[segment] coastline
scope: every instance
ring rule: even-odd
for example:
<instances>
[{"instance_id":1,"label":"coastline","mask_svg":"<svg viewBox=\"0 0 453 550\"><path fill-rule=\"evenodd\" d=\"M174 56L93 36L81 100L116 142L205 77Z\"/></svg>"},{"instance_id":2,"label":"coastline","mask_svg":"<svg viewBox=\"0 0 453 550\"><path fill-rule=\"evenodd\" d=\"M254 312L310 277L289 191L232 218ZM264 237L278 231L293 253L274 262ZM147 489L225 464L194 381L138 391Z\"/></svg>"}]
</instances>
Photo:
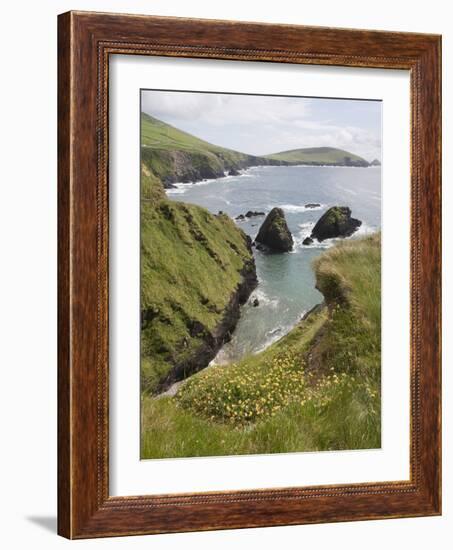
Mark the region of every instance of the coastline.
<instances>
[{"instance_id":1,"label":"coastline","mask_svg":"<svg viewBox=\"0 0 453 550\"><path fill-rule=\"evenodd\" d=\"M368 164L368 166L362 166L339 164L325 164L303 163L289 163L287 164L272 164L252 165L246 168L241 169L238 175L230 175L226 172L223 176L195 179L190 182L174 182L166 184L165 191L168 194L177 194L177 189L189 188L194 185L206 184L221 180L234 179L247 176L247 173L259 168L271 168L278 167L295 168L300 167L323 168L353 168L357 169L380 168L382 167L379 165Z\"/></svg>"}]
</instances>

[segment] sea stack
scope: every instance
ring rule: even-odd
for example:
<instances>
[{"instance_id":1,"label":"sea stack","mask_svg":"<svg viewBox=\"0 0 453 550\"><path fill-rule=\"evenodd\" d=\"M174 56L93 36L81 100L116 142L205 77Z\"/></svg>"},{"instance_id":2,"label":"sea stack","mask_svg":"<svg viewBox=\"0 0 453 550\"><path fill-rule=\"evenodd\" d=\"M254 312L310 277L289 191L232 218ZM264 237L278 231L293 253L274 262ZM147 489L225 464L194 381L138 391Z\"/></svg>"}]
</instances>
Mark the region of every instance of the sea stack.
<instances>
[{"instance_id":1,"label":"sea stack","mask_svg":"<svg viewBox=\"0 0 453 550\"><path fill-rule=\"evenodd\" d=\"M344 237L350 237L361 225L363 223L359 220L351 217L351 211L349 207L343 206L335 206L330 208L323 214L314 227L311 234L311 239L316 239L320 241L331 238Z\"/></svg>"},{"instance_id":2,"label":"sea stack","mask_svg":"<svg viewBox=\"0 0 453 550\"><path fill-rule=\"evenodd\" d=\"M293 239L287 224L283 210L281 208L275 207L268 214L260 228L255 241L274 252L290 252L293 248Z\"/></svg>"}]
</instances>

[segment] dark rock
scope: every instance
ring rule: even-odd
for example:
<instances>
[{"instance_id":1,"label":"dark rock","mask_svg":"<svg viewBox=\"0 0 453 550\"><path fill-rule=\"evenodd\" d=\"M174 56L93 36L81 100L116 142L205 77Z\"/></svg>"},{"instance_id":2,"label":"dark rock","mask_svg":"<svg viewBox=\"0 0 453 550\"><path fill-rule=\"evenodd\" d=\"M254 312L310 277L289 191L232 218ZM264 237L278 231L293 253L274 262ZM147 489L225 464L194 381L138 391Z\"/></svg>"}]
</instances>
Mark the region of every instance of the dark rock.
<instances>
[{"instance_id":1,"label":"dark rock","mask_svg":"<svg viewBox=\"0 0 453 550\"><path fill-rule=\"evenodd\" d=\"M293 250L293 239L290 231L287 225L284 213L281 208L275 207L270 211L260 228L257 236L255 240L262 245L264 245L273 251L286 252Z\"/></svg>"},{"instance_id":2,"label":"dark rock","mask_svg":"<svg viewBox=\"0 0 453 550\"><path fill-rule=\"evenodd\" d=\"M231 176L239 176L240 174L240 172L234 168L233 168L229 170L228 175Z\"/></svg>"},{"instance_id":3,"label":"dark rock","mask_svg":"<svg viewBox=\"0 0 453 550\"><path fill-rule=\"evenodd\" d=\"M252 253L251 247L252 249L253 243L253 242L250 236L246 234L244 234L244 239L245 237L247 247L250 253L251 251Z\"/></svg>"},{"instance_id":4,"label":"dark rock","mask_svg":"<svg viewBox=\"0 0 453 550\"><path fill-rule=\"evenodd\" d=\"M309 236L304 239L302 244L305 245L309 245L313 243L313 239Z\"/></svg>"},{"instance_id":5,"label":"dark rock","mask_svg":"<svg viewBox=\"0 0 453 550\"><path fill-rule=\"evenodd\" d=\"M204 334L206 330L206 327L200 322L196 320L191 320L187 323L187 327L189 331L191 337L194 337L199 336Z\"/></svg>"},{"instance_id":6,"label":"dark rock","mask_svg":"<svg viewBox=\"0 0 453 550\"><path fill-rule=\"evenodd\" d=\"M370 166L381 166L381 162L377 159L374 159L370 164Z\"/></svg>"},{"instance_id":7,"label":"dark rock","mask_svg":"<svg viewBox=\"0 0 453 550\"><path fill-rule=\"evenodd\" d=\"M239 255L240 254L240 250L239 249L235 244L235 243L232 242L228 240L226 241L228 245L235 253Z\"/></svg>"},{"instance_id":8,"label":"dark rock","mask_svg":"<svg viewBox=\"0 0 453 550\"><path fill-rule=\"evenodd\" d=\"M244 221L246 218L250 218L260 216L264 216L265 214L265 212L257 211L253 211L249 210L246 214L242 214L238 215L235 219L238 220Z\"/></svg>"},{"instance_id":9,"label":"dark rock","mask_svg":"<svg viewBox=\"0 0 453 550\"><path fill-rule=\"evenodd\" d=\"M264 216L265 214L265 212L257 211L253 211L249 210L245 215L245 217L249 218L259 216Z\"/></svg>"},{"instance_id":10,"label":"dark rock","mask_svg":"<svg viewBox=\"0 0 453 550\"><path fill-rule=\"evenodd\" d=\"M143 310L141 310L141 328L143 329L148 323L152 321L159 316L160 312L159 308L155 307L156 306L152 306L147 309Z\"/></svg>"},{"instance_id":11,"label":"dark rock","mask_svg":"<svg viewBox=\"0 0 453 550\"><path fill-rule=\"evenodd\" d=\"M255 298L252 302L252 306L254 307L258 307L259 306L259 302L258 298Z\"/></svg>"},{"instance_id":12,"label":"dark rock","mask_svg":"<svg viewBox=\"0 0 453 550\"><path fill-rule=\"evenodd\" d=\"M321 217L316 224L311 234L311 239L315 238L319 241L322 241L326 239L340 237L347 237L351 235L361 226L362 222L359 220L351 217L351 211L349 207L341 206L336 206L328 209Z\"/></svg>"},{"instance_id":13,"label":"dark rock","mask_svg":"<svg viewBox=\"0 0 453 550\"><path fill-rule=\"evenodd\" d=\"M175 217L174 210L171 205L170 203L165 203L165 202L161 204L160 204L159 208L164 218L173 222L175 222Z\"/></svg>"},{"instance_id":14,"label":"dark rock","mask_svg":"<svg viewBox=\"0 0 453 550\"><path fill-rule=\"evenodd\" d=\"M193 353L181 360L174 363L171 369L159 382L154 393L158 394L165 391L176 382L183 380L208 366L223 345L230 340L240 316L240 307L245 304L258 284L255 262L253 256L245 261L240 272L241 279L235 290L230 297L229 302L224 309L222 318L213 330L208 330L203 324L196 320L188 319L186 323L192 337L196 337L201 340L201 344ZM247 247L251 253L252 241L248 235L244 235ZM183 348L187 347L187 340L180 343ZM179 308L176 303L174 308Z\"/></svg>"},{"instance_id":15,"label":"dark rock","mask_svg":"<svg viewBox=\"0 0 453 550\"><path fill-rule=\"evenodd\" d=\"M305 208L317 208L321 206L319 203L307 203L306 205L305 203Z\"/></svg>"}]
</instances>

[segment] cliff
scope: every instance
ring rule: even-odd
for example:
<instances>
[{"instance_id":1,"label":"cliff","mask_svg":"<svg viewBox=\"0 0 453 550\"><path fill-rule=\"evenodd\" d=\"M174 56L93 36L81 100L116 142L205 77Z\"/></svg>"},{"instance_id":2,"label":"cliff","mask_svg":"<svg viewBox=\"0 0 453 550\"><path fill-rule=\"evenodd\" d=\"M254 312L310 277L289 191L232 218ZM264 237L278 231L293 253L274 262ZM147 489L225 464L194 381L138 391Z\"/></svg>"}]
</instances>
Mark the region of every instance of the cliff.
<instances>
[{"instance_id":1,"label":"cliff","mask_svg":"<svg viewBox=\"0 0 453 550\"><path fill-rule=\"evenodd\" d=\"M141 367L142 391L149 393L156 393L164 390L175 381L180 380L207 366L218 350L229 338L238 320L240 308L257 284L255 267L250 240L227 215L211 215L206 209L193 205L167 200L161 182L143 165L142 170L141 244L141 347L142 363Z\"/></svg>"},{"instance_id":2,"label":"cliff","mask_svg":"<svg viewBox=\"0 0 453 550\"><path fill-rule=\"evenodd\" d=\"M174 183L179 182L186 183L222 177L227 173L238 174L239 170L258 165L281 165L286 163L282 161L250 155L214 145L176 128L142 112L141 119L141 160L148 170L163 183L164 187L169 188Z\"/></svg>"}]
</instances>

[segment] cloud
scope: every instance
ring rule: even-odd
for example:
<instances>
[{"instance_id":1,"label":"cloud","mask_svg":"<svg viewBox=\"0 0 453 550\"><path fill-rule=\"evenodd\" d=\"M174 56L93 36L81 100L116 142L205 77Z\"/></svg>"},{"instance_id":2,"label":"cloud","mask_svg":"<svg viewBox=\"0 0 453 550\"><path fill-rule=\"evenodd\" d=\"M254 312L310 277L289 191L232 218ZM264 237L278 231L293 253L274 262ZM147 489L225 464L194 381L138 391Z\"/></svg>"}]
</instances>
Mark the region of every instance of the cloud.
<instances>
[{"instance_id":1,"label":"cloud","mask_svg":"<svg viewBox=\"0 0 453 550\"><path fill-rule=\"evenodd\" d=\"M146 91L142 95L142 110L166 122L213 143L252 154L261 155L291 149L304 147L329 146L345 149L369 159L381 157L380 106L376 107L376 102L361 102L350 100L338 100L285 97L184 92Z\"/></svg>"},{"instance_id":2,"label":"cloud","mask_svg":"<svg viewBox=\"0 0 453 550\"><path fill-rule=\"evenodd\" d=\"M299 98L290 98L267 96L222 94L202 93L145 91L142 97L142 110L157 117L197 121L202 121L211 125L223 125L279 123L301 119L307 115L309 100L305 100L302 104Z\"/></svg>"},{"instance_id":3,"label":"cloud","mask_svg":"<svg viewBox=\"0 0 453 550\"><path fill-rule=\"evenodd\" d=\"M142 93L142 110L157 117L187 120L198 120L208 114L219 110L224 102L222 97L218 94L185 93L165 92L152 91Z\"/></svg>"}]
</instances>

